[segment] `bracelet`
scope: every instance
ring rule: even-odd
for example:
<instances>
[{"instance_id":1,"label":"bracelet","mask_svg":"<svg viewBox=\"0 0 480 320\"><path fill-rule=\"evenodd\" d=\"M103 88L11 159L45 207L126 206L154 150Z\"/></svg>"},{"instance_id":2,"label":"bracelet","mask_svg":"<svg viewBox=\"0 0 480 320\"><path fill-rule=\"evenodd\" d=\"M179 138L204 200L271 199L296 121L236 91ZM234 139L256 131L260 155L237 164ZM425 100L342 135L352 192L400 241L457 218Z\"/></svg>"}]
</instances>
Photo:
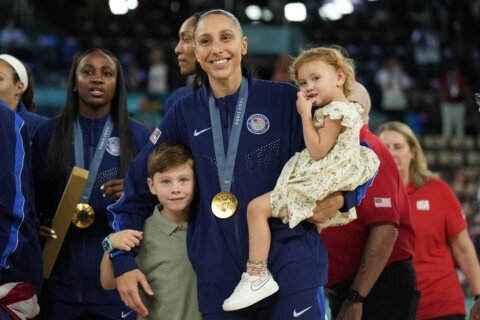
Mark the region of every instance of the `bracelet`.
<instances>
[{"instance_id":1,"label":"bracelet","mask_svg":"<svg viewBox=\"0 0 480 320\"><path fill-rule=\"evenodd\" d=\"M480 299L480 294L477 294L473 296L475 301L476 301Z\"/></svg>"}]
</instances>

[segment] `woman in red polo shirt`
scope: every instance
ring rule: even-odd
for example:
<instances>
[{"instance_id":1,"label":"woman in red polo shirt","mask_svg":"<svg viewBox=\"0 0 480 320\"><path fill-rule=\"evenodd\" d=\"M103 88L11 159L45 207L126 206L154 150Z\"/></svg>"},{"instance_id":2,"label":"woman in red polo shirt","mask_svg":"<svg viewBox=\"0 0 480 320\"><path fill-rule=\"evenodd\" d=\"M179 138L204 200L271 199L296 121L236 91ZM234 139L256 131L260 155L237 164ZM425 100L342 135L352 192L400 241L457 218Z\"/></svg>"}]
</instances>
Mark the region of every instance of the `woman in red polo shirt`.
<instances>
[{"instance_id":1,"label":"woman in red polo shirt","mask_svg":"<svg viewBox=\"0 0 480 320\"><path fill-rule=\"evenodd\" d=\"M417 319L447 319L452 320L465 319L465 308L463 292L455 268L455 261L465 275L470 288L476 299L480 297L480 268L474 247L467 233L467 224L464 217L461 206L449 186L428 169L426 159L420 144L412 130L406 125L400 122L389 122L380 126L376 133L388 148L397 164L409 197L413 223L417 235L414 261L418 282L418 287L421 292L420 302L417 314Z\"/></svg>"}]
</instances>

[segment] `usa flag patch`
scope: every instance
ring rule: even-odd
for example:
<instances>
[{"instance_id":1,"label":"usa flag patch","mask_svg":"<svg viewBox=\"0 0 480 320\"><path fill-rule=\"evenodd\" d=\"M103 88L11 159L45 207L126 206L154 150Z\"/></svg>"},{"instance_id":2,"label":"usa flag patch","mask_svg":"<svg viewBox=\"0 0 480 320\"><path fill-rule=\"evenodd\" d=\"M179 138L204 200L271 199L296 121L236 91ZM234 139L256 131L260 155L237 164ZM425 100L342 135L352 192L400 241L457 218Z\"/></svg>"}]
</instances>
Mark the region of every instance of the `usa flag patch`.
<instances>
[{"instance_id":1,"label":"usa flag patch","mask_svg":"<svg viewBox=\"0 0 480 320\"><path fill-rule=\"evenodd\" d=\"M161 132L157 127L152 133L150 137L150 141L154 144L156 144L158 140L161 135Z\"/></svg>"},{"instance_id":2,"label":"usa flag patch","mask_svg":"<svg viewBox=\"0 0 480 320\"><path fill-rule=\"evenodd\" d=\"M374 198L374 206L377 208L390 208L392 207L391 202L391 198Z\"/></svg>"}]
</instances>

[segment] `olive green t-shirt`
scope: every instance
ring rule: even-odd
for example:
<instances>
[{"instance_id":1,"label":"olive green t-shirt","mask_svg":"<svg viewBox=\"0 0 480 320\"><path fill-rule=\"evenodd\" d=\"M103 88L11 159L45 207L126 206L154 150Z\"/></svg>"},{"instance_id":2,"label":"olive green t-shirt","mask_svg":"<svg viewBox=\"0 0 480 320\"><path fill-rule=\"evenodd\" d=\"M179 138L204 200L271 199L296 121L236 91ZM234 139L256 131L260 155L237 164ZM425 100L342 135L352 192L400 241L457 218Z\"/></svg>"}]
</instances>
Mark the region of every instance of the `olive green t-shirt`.
<instances>
[{"instance_id":1,"label":"olive green t-shirt","mask_svg":"<svg viewBox=\"0 0 480 320\"><path fill-rule=\"evenodd\" d=\"M157 206L151 216L145 221L143 238L137 260L139 267L145 275L154 293L153 297L147 295L141 290L142 300L149 311L149 316L145 319L160 320L198 320L202 319L197 300L197 279L187 255L186 240L186 228L169 221L160 214L161 206ZM145 318L138 316L138 320Z\"/></svg>"}]
</instances>

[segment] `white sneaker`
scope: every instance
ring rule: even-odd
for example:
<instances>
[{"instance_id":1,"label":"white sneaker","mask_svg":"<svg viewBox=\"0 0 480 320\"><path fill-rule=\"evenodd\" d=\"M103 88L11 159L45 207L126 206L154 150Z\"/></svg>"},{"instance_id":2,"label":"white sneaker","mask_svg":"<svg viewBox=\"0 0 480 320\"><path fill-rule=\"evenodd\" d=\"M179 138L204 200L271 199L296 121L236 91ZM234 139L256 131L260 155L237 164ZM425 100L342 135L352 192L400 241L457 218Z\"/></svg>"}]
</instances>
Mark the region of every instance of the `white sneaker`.
<instances>
[{"instance_id":1,"label":"white sneaker","mask_svg":"<svg viewBox=\"0 0 480 320\"><path fill-rule=\"evenodd\" d=\"M273 278L270 272L267 270L265 277L250 276L248 273L243 273L239 283L230 297L223 302L223 310L227 311L231 311L245 308L273 294L279 290L279 286Z\"/></svg>"}]
</instances>

